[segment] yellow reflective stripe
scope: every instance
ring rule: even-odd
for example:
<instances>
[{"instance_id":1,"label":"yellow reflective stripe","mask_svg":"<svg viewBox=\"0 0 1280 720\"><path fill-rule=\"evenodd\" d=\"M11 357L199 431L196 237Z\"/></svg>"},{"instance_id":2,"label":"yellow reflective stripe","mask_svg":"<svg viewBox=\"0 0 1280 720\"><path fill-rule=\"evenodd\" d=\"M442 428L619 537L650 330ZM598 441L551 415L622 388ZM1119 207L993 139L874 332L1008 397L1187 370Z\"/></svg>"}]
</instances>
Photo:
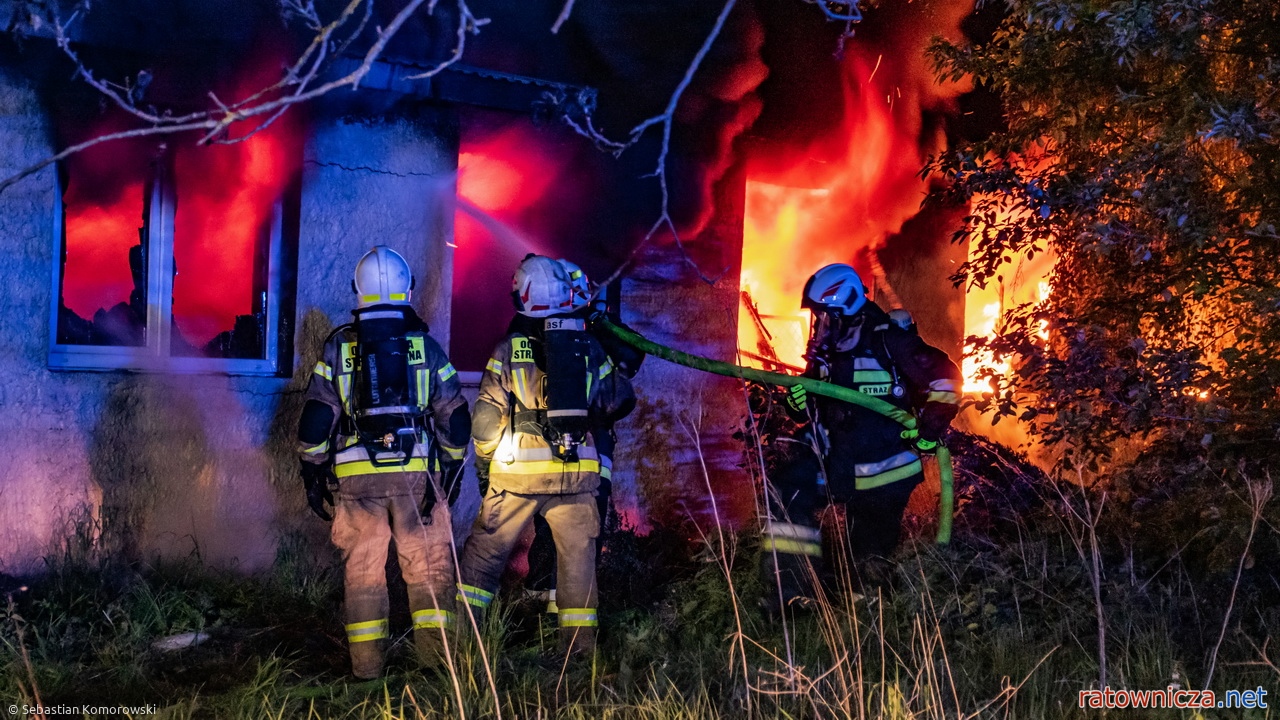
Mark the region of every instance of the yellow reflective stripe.
<instances>
[{"instance_id":1,"label":"yellow reflective stripe","mask_svg":"<svg viewBox=\"0 0 1280 720\"><path fill-rule=\"evenodd\" d=\"M420 407L429 405L429 370L420 368L415 371L416 381L417 403Z\"/></svg>"},{"instance_id":2,"label":"yellow reflective stripe","mask_svg":"<svg viewBox=\"0 0 1280 720\"><path fill-rule=\"evenodd\" d=\"M767 522L764 532L765 535L774 537L806 540L816 542L821 541L821 532L819 528L789 523L776 522L771 520Z\"/></svg>"},{"instance_id":3,"label":"yellow reflective stripe","mask_svg":"<svg viewBox=\"0 0 1280 720\"><path fill-rule=\"evenodd\" d=\"M509 464L499 463L493 466L494 474L519 475L558 474L574 472L583 472L600 473L600 463L596 460L583 459L577 462L568 463L556 461L519 461Z\"/></svg>"},{"instance_id":4,"label":"yellow reflective stripe","mask_svg":"<svg viewBox=\"0 0 1280 720\"><path fill-rule=\"evenodd\" d=\"M930 391L926 397L926 402L935 402L951 404L957 403L959 397L956 393L948 391Z\"/></svg>"},{"instance_id":5,"label":"yellow reflective stripe","mask_svg":"<svg viewBox=\"0 0 1280 720\"><path fill-rule=\"evenodd\" d=\"M589 398L591 397L591 391L593 380L593 373L586 373L586 397Z\"/></svg>"},{"instance_id":6,"label":"yellow reflective stripe","mask_svg":"<svg viewBox=\"0 0 1280 720\"><path fill-rule=\"evenodd\" d=\"M822 549L820 543L808 542L796 539L777 537L765 537L761 547L766 551L775 551L780 553L821 557Z\"/></svg>"},{"instance_id":7,"label":"yellow reflective stripe","mask_svg":"<svg viewBox=\"0 0 1280 720\"><path fill-rule=\"evenodd\" d=\"M324 453L328 451L330 446L328 440L325 441L317 445L309 447L303 447L302 452L309 455L315 455Z\"/></svg>"},{"instance_id":8,"label":"yellow reflective stripe","mask_svg":"<svg viewBox=\"0 0 1280 720\"><path fill-rule=\"evenodd\" d=\"M453 613L446 610L429 609L416 611L412 614L412 618L414 625L414 629L428 629L449 627L453 621Z\"/></svg>"},{"instance_id":9,"label":"yellow reflective stripe","mask_svg":"<svg viewBox=\"0 0 1280 720\"><path fill-rule=\"evenodd\" d=\"M457 374L456 370L451 363L446 363L446 365L439 369L437 373L441 381L446 381L453 377Z\"/></svg>"},{"instance_id":10,"label":"yellow reflective stripe","mask_svg":"<svg viewBox=\"0 0 1280 720\"><path fill-rule=\"evenodd\" d=\"M338 380L340 400L345 410L350 414L351 376L348 374L340 374Z\"/></svg>"},{"instance_id":11,"label":"yellow reflective stripe","mask_svg":"<svg viewBox=\"0 0 1280 720\"><path fill-rule=\"evenodd\" d=\"M600 379L602 380L609 375L613 371L614 367L613 362L606 360L605 364L602 367L600 373Z\"/></svg>"},{"instance_id":12,"label":"yellow reflective stripe","mask_svg":"<svg viewBox=\"0 0 1280 720\"><path fill-rule=\"evenodd\" d=\"M602 479L611 480L611 468L609 465L602 463L599 470L599 474Z\"/></svg>"},{"instance_id":13,"label":"yellow reflective stripe","mask_svg":"<svg viewBox=\"0 0 1280 720\"><path fill-rule=\"evenodd\" d=\"M526 371L524 367L513 370L512 389L517 398L522 405L527 408L532 407L526 396L525 391L527 382Z\"/></svg>"},{"instance_id":14,"label":"yellow reflective stripe","mask_svg":"<svg viewBox=\"0 0 1280 720\"><path fill-rule=\"evenodd\" d=\"M444 450L449 457L454 460L460 460L464 458L466 450L465 447L461 448L452 448L441 445L441 449Z\"/></svg>"},{"instance_id":15,"label":"yellow reflective stripe","mask_svg":"<svg viewBox=\"0 0 1280 720\"><path fill-rule=\"evenodd\" d=\"M955 382L949 379L938 379L929 383L929 390L943 392L955 392L957 388Z\"/></svg>"},{"instance_id":16,"label":"yellow reflective stripe","mask_svg":"<svg viewBox=\"0 0 1280 720\"><path fill-rule=\"evenodd\" d=\"M496 374L501 375L503 370L503 365L498 359L489 359L485 369Z\"/></svg>"},{"instance_id":17,"label":"yellow reflective stripe","mask_svg":"<svg viewBox=\"0 0 1280 720\"><path fill-rule=\"evenodd\" d=\"M493 593L477 587L461 583L457 583L458 594L456 598L478 608L486 608L492 601L494 597Z\"/></svg>"},{"instance_id":18,"label":"yellow reflective stripe","mask_svg":"<svg viewBox=\"0 0 1280 720\"><path fill-rule=\"evenodd\" d=\"M909 464L879 474L866 477L856 477L854 486L859 490L871 489L892 483L912 476L922 472L921 460L917 459Z\"/></svg>"},{"instance_id":19,"label":"yellow reflective stripe","mask_svg":"<svg viewBox=\"0 0 1280 720\"><path fill-rule=\"evenodd\" d=\"M881 370L855 370L853 380L854 383L891 383L893 378L891 374L887 371Z\"/></svg>"},{"instance_id":20,"label":"yellow reflective stripe","mask_svg":"<svg viewBox=\"0 0 1280 720\"><path fill-rule=\"evenodd\" d=\"M326 363L322 361L316 363L313 373L327 380L332 380L332 368Z\"/></svg>"},{"instance_id":21,"label":"yellow reflective stripe","mask_svg":"<svg viewBox=\"0 0 1280 720\"><path fill-rule=\"evenodd\" d=\"M558 611L559 623L561 627L594 627L598 626L597 612L595 608L560 608Z\"/></svg>"},{"instance_id":22,"label":"yellow reflective stripe","mask_svg":"<svg viewBox=\"0 0 1280 720\"><path fill-rule=\"evenodd\" d=\"M360 302L365 303L375 303L383 300L384 296L379 294L360 295ZM398 301L407 301L408 297L407 293L393 293L385 297L387 302Z\"/></svg>"},{"instance_id":23,"label":"yellow reflective stripe","mask_svg":"<svg viewBox=\"0 0 1280 720\"><path fill-rule=\"evenodd\" d=\"M339 464L335 466L334 473L337 478L343 478L356 475L402 472L423 472L429 469L427 458L414 457L409 459L404 465L395 464L382 466L375 465L369 461L358 461Z\"/></svg>"},{"instance_id":24,"label":"yellow reflective stripe","mask_svg":"<svg viewBox=\"0 0 1280 720\"><path fill-rule=\"evenodd\" d=\"M349 643L364 642L388 638L388 619L377 620L348 624L345 627Z\"/></svg>"}]
</instances>

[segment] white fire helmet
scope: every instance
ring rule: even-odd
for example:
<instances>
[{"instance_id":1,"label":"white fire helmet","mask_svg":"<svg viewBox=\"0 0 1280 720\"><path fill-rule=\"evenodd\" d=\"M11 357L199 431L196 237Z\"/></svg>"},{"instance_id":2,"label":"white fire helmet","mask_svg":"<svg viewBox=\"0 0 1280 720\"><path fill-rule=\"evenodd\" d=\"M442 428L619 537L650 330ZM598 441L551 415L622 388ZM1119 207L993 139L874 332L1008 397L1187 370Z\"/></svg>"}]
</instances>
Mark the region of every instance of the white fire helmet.
<instances>
[{"instance_id":1,"label":"white fire helmet","mask_svg":"<svg viewBox=\"0 0 1280 720\"><path fill-rule=\"evenodd\" d=\"M803 293L802 307L817 311L825 311L850 316L858 312L866 302L865 288L859 276L851 266L844 264L831 264L822 268L812 275L805 285Z\"/></svg>"},{"instance_id":2,"label":"white fire helmet","mask_svg":"<svg viewBox=\"0 0 1280 720\"><path fill-rule=\"evenodd\" d=\"M357 296L357 307L364 308L376 305L409 305L411 298L411 292L414 286L414 279L407 262L402 256L387 246L379 244L366 253L356 264L353 282L353 288Z\"/></svg>"},{"instance_id":3,"label":"white fire helmet","mask_svg":"<svg viewBox=\"0 0 1280 720\"><path fill-rule=\"evenodd\" d=\"M570 282L571 297L573 309L576 310L584 307L589 303L591 295L591 286L589 280L581 267L571 261L562 258L558 260L568 275Z\"/></svg>"},{"instance_id":4,"label":"white fire helmet","mask_svg":"<svg viewBox=\"0 0 1280 720\"><path fill-rule=\"evenodd\" d=\"M531 254L522 261L514 274L512 294L516 309L520 314L530 317L545 317L569 312L574 309L570 277L562 264L548 257Z\"/></svg>"}]
</instances>

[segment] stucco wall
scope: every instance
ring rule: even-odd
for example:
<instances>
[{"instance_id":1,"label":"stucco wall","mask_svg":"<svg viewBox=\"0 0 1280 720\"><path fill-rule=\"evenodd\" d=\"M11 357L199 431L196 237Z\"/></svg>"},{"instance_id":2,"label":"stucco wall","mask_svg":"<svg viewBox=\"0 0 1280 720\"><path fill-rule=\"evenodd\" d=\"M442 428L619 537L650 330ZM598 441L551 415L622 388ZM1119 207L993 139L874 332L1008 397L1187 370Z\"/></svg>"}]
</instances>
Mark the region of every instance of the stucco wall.
<instances>
[{"instance_id":1,"label":"stucco wall","mask_svg":"<svg viewBox=\"0 0 1280 720\"><path fill-rule=\"evenodd\" d=\"M6 339L0 371L0 411L8 422L9 458L0 481L0 573L32 573L79 528L102 534L102 548L141 560L197 554L207 563L253 571L271 564L280 536L298 532L316 537L319 548L329 528L306 512L292 454L302 390L325 334L349 317L351 269L359 256L373 244L386 243L406 254L418 275L417 306L438 335L447 331L450 264L445 242L452 237L453 172L456 166L457 131L448 111L416 108L404 119L372 123L314 116L304 159L299 234L294 375L291 379L188 375L49 371L46 366L52 265L55 177L50 167L0 193L0 250L9 276L0 285L0 326ZM25 81L0 70L0 136L7 150L0 159L0 174L6 176L53 153L49 128L38 98Z\"/></svg>"}]
</instances>

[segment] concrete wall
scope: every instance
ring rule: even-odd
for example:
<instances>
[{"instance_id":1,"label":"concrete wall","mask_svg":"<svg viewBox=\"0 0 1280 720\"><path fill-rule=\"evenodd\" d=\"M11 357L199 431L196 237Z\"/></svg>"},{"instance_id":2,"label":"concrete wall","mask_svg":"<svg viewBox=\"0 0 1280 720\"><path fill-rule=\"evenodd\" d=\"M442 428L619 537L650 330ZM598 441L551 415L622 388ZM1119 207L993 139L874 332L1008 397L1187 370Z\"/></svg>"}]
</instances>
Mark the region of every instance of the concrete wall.
<instances>
[{"instance_id":1,"label":"concrete wall","mask_svg":"<svg viewBox=\"0 0 1280 720\"><path fill-rule=\"evenodd\" d=\"M743 468L745 445L732 435L742 427L746 416L746 395L739 381L684 367L655 358L648 358L634 380L638 403L635 412L617 426L619 440L614 472L618 508L640 506L639 524L660 523L669 526L694 521L706 531L715 518L736 525L755 516L755 495L748 472ZM735 362L746 176L740 168L729 172L715 187L715 215L707 230L685 243L688 256L672 243L653 245L642 251L622 285L622 320L634 330L657 343L716 360ZM705 279L686 260L694 260Z\"/></svg>"},{"instance_id":2,"label":"concrete wall","mask_svg":"<svg viewBox=\"0 0 1280 720\"><path fill-rule=\"evenodd\" d=\"M291 379L188 375L48 371L46 365L53 251L55 173L50 167L0 193L0 252L9 276L0 286L0 326L5 340L0 367L0 415L6 419L9 451L0 483L0 573L33 573L79 529L101 536L101 548L143 561L196 554L210 564L254 571L272 563L280 537L296 533L314 536L320 549L328 528L305 509L293 454L294 436L303 388L328 330L349 317L351 267L372 244L386 243L406 254L418 275L417 306L438 335L448 330L450 259L445 243L452 235L452 201L457 142L456 126L449 111L419 108L398 115L412 118L371 123L334 116L314 118L303 167L296 307L295 370ZM52 155L51 132L37 96L24 80L0 71L0 137L8 151L0 159L0 176Z\"/></svg>"}]
</instances>

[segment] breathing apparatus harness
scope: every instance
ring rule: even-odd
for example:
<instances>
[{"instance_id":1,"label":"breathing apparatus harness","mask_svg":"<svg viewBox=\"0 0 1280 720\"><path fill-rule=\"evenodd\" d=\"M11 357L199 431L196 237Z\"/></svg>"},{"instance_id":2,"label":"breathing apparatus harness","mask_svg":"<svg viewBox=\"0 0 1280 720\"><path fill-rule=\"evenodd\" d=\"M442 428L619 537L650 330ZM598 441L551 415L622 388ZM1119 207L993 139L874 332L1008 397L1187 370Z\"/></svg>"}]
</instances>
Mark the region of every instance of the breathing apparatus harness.
<instances>
[{"instance_id":1,"label":"breathing apparatus harness","mask_svg":"<svg viewBox=\"0 0 1280 720\"><path fill-rule=\"evenodd\" d=\"M377 467L403 466L409 463L418 440L428 428L425 407L427 398L417 398L417 388L410 365L424 362L425 351L421 338L407 335L410 330L426 330L425 324L405 305L375 305L354 310L355 322L339 327L334 334L346 329L354 329L357 339L354 345L343 344L341 362L344 371L349 370L353 376L352 413L344 417L344 433L357 437L357 442L367 450L370 463Z\"/></svg>"},{"instance_id":2,"label":"breathing apparatus harness","mask_svg":"<svg viewBox=\"0 0 1280 720\"><path fill-rule=\"evenodd\" d=\"M528 334L533 360L543 372L543 384L540 394L545 402L546 408L528 408L518 399L512 417L512 431L541 436L547 441L554 457L563 462L578 462L578 448L585 443L590 426L589 410L590 400L588 395L591 351L594 340L586 330L586 321L582 318L563 315L543 318L540 332L536 330Z\"/></svg>"}]
</instances>

